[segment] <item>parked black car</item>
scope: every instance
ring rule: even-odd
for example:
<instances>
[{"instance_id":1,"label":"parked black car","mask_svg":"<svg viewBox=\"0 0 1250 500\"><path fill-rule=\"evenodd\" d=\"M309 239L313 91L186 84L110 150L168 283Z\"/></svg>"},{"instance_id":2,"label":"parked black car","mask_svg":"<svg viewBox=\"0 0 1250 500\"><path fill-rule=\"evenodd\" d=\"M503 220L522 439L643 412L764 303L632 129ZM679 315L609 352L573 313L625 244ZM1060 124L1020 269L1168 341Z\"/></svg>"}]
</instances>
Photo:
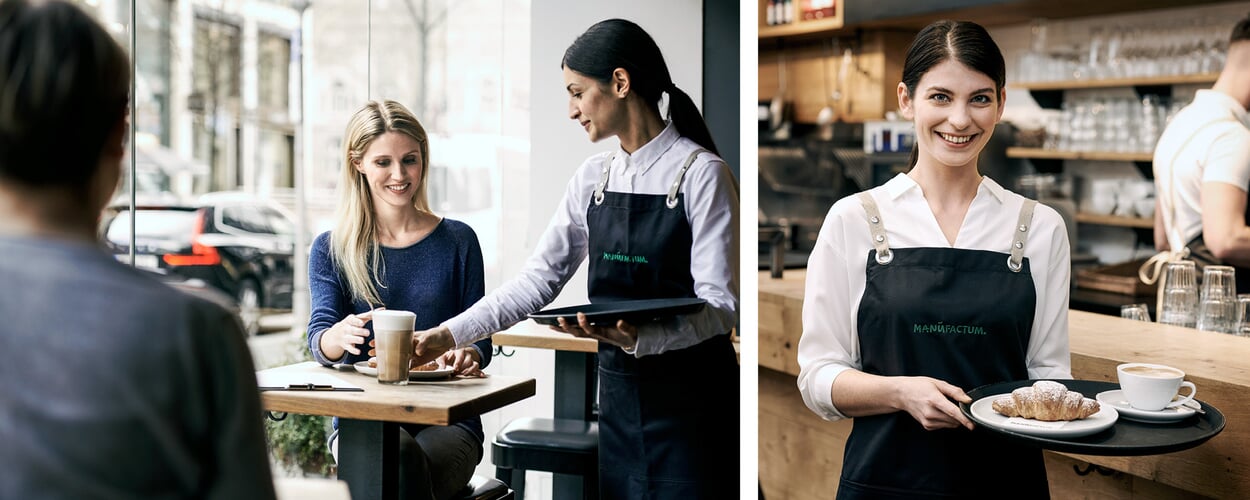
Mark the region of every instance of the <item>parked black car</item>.
<instances>
[{"instance_id":1,"label":"parked black car","mask_svg":"<svg viewBox=\"0 0 1250 500\"><path fill-rule=\"evenodd\" d=\"M135 265L201 281L223 292L237 301L240 315L249 334L259 332L261 314L270 310L290 310L292 301L293 276L294 226L284 208L270 201L237 195L207 195L195 203L138 203L135 210ZM112 217L104 222L104 243L122 262L129 262L131 221L132 214L129 206L113 206Z\"/></svg>"}]
</instances>

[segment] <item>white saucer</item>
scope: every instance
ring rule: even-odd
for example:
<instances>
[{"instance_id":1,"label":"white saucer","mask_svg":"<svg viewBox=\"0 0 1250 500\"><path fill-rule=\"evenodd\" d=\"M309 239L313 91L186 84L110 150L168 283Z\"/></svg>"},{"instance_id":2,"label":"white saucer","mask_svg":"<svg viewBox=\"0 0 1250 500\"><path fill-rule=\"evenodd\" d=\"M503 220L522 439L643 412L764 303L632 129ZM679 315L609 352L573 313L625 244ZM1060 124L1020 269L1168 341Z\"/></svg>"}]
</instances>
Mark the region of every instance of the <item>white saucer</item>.
<instances>
[{"instance_id":1,"label":"white saucer","mask_svg":"<svg viewBox=\"0 0 1250 500\"><path fill-rule=\"evenodd\" d=\"M1009 393L989 396L979 399L970 406L970 413L977 423L1008 431L1035 436L1053 438L1067 438L1084 436L1097 433L1114 425L1118 417L1117 410L1109 405L1102 405L1099 411L1084 419L1062 422L1043 422L1031 419L1009 418L992 409L992 402L997 398L1010 395Z\"/></svg>"},{"instance_id":2,"label":"white saucer","mask_svg":"<svg viewBox=\"0 0 1250 500\"><path fill-rule=\"evenodd\" d=\"M1096 395L1096 399L1102 404L1114 407L1125 419L1149 423L1161 423L1179 421L1195 414L1195 410L1186 406L1179 406L1157 411L1151 411L1138 409L1129 405L1121 390L1112 390L1102 392Z\"/></svg>"},{"instance_id":3,"label":"white saucer","mask_svg":"<svg viewBox=\"0 0 1250 500\"><path fill-rule=\"evenodd\" d=\"M435 370L427 371L409 371L409 380L420 380L441 379L446 378L454 372L453 368L448 367ZM360 361L353 365L356 371L361 374L373 377L377 377L377 369L369 366L367 361Z\"/></svg>"}]
</instances>

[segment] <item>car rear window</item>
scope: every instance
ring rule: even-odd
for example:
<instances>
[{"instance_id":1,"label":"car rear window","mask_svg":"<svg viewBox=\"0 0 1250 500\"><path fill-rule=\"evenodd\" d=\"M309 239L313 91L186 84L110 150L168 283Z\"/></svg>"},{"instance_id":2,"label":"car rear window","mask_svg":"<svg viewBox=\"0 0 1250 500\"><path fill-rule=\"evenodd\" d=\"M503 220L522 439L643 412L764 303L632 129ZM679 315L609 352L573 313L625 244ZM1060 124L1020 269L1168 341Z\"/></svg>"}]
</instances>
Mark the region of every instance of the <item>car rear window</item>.
<instances>
[{"instance_id":1,"label":"car rear window","mask_svg":"<svg viewBox=\"0 0 1250 500\"><path fill-rule=\"evenodd\" d=\"M197 212L190 210L140 210L135 222L136 232L136 239L148 239L182 241L189 241L193 233ZM108 240L116 244L129 245L130 239L131 211L126 210L119 213L110 223L106 235Z\"/></svg>"}]
</instances>

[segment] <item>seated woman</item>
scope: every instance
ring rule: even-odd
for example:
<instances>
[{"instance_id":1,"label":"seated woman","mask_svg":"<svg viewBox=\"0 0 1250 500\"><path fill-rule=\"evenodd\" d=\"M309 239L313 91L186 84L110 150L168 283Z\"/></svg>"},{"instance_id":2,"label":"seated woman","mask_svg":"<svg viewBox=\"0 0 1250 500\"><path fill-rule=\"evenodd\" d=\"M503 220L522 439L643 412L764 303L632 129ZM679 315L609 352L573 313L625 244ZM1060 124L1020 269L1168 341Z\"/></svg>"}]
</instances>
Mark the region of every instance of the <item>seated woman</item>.
<instances>
[{"instance_id":1,"label":"seated woman","mask_svg":"<svg viewBox=\"0 0 1250 500\"><path fill-rule=\"evenodd\" d=\"M369 358L362 348L373 336L369 323L376 308L415 311L417 330L434 327L468 308L484 295L484 273L481 250L475 232L464 223L434 215L429 207L425 181L430 155L426 133L416 118L401 104L390 100L369 102L354 114L346 128L341 193L335 229L315 238L309 260L311 307L309 347L315 359L322 364L352 363ZM445 500L467 484L482 457L484 436L479 417L446 426L400 425L400 498ZM447 352L440 360L460 374L477 374L490 362L491 344L487 338L468 347ZM330 439L331 450L337 452L337 429Z\"/></svg>"}]
</instances>

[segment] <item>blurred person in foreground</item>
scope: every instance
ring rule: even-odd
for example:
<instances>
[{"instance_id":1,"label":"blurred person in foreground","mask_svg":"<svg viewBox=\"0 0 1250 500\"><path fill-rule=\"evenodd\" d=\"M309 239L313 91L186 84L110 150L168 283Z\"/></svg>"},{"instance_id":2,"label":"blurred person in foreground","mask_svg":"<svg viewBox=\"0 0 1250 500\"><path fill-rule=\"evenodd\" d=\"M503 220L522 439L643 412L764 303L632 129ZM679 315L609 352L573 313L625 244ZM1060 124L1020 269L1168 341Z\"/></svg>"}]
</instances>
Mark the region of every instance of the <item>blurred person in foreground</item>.
<instances>
[{"instance_id":1,"label":"blurred person in foreground","mask_svg":"<svg viewBox=\"0 0 1250 500\"><path fill-rule=\"evenodd\" d=\"M0 369L0 498L175 498L274 499L253 365L237 317L218 305L177 292L144 273L120 263L99 248L96 236L102 210L118 185L126 142L130 62L120 46L89 16L68 2L56 1L4 0L0 6L0 282L5 286L0 299L0 351L9 354Z\"/></svg>"},{"instance_id":2,"label":"blurred person in foreground","mask_svg":"<svg viewBox=\"0 0 1250 500\"><path fill-rule=\"evenodd\" d=\"M1225 67L1211 89L1197 91L1192 102L1175 115L1158 140L1153 157L1153 172L1157 196L1154 227L1155 247L1168 259L1189 258L1201 265L1230 265L1235 266L1238 292L1250 292L1250 213L1247 202L1247 190L1250 186L1250 76L1250 15L1237 23L1230 36Z\"/></svg>"}]
</instances>

